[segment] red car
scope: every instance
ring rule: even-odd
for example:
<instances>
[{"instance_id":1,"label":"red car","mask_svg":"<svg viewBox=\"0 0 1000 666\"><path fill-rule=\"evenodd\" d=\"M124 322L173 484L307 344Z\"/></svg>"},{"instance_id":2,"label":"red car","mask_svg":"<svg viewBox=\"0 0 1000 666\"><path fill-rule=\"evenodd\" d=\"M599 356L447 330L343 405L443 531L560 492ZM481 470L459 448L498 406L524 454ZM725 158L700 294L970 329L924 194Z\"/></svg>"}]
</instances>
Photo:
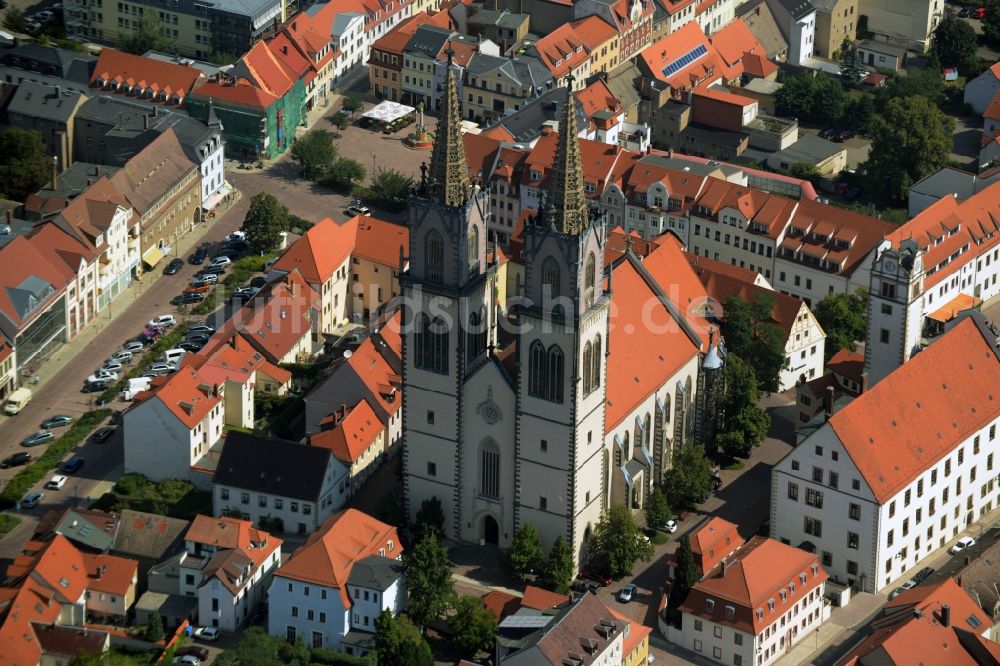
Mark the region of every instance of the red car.
<instances>
[{"instance_id":1,"label":"red car","mask_svg":"<svg viewBox=\"0 0 1000 666\"><path fill-rule=\"evenodd\" d=\"M970 18L978 19L982 19L985 17L986 11L985 7L979 7L974 10L970 13Z\"/></svg>"},{"instance_id":2,"label":"red car","mask_svg":"<svg viewBox=\"0 0 1000 666\"><path fill-rule=\"evenodd\" d=\"M580 578L596 582L603 586L609 586L614 580L609 576L605 574L600 574L584 568L579 574Z\"/></svg>"},{"instance_id":3,"label":"red car","mask_svg":"<svg viewBox=\"0 0 1000 666\"><path fill-rule=\"evenodd\" d=\"M192 286L186 288L184 293L205 293L211 291L215 285L207 284L206 285Z\"/></svg>"}]
</instances>

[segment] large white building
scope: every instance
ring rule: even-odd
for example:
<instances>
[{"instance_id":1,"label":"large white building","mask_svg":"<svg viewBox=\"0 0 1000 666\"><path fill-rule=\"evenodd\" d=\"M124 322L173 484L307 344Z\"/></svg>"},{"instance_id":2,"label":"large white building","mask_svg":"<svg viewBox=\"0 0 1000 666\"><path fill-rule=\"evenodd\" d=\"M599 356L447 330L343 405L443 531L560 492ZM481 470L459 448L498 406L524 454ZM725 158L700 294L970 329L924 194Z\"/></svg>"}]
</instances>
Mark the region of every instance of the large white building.
<instances>
[{"instance_id":1,"label":"large white building","mask_svg":"<svg viewBox=\"0 0 1000 666\"><path fill-rule=\"evenodd\" d=\"M961 201L946 196L933 203L911 220L888 235L878 246L869 284L869 320L865 350L869 384L875 384L908 359L960 312L972 308L1000 293L1000 183L995 183Z\"/></svg>"},{"instance_id":2,"label":"large white building","mask_svg":"<svg viewBox=\"0 0 1000 666\"><path fill-rule=\"evenodd\" d=\"M1000 395L1000 365L995 334L977 312L960 320L947 333L834 415L773 468L771 497L771 536L791 545L811 547L821 556L821 563L834 580L870 592L880 591L983 517L997 505L997 425L1000 409L993 395Z\"/></svg>"},{"instance_id":3,"label":"large white building","mask_svg":"<svg viewBox=\"0 0 1000 666\"><path fill-rule=\"evenodd\" d=\"M694 273L677 285L657 278L684 261L628 258L611 275L616 287L608 293L603 268L608 229L605 220L587 204L574 98L567 104L553 167L539 177L547 182L546 206L525 227L515 255L523 269L505 303L498 303L499 269L487 259L488 194L471 183L460 134L460 111L451 68L429 170L409 204L410 268L403 276L403 294L412 310L403 345L404 486L408 511L412 516L426 499L442 500L449 539L509 547L514 532L527 521L536 526L546 547L563 535L578 559L590 529L611 501L640 508L651 481L669 465L671 450L693 433L700 353L708 351L708 327L690 304L706 296ZM617 310L614 329L609 328L612 309Z\"/></svg>"}]
</instances>

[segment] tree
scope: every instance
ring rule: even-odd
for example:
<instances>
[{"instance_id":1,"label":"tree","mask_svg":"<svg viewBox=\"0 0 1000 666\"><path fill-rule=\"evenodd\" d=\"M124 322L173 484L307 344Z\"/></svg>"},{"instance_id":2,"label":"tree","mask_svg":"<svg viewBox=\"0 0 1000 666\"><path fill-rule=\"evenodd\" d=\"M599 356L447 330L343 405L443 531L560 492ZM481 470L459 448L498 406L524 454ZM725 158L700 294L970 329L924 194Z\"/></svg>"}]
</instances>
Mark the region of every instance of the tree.
<instances>
[{"instance_id":1,"label":"tree","mask_svg":"<svg viewBox=\"0 0 1000 666\"><path fill-rule=\"evenodd\" d=\"M452 616L449 621L453 642L464 655L473 657L479 652L489 650L493 642L497 627L493 614L486 607L480 598L469 596L463 596L458 599Z\"/></svg>"},{"instance_id":2,"label":"tree","mask_svg":"<svg viewBox=\"0 0 1000 666\"><path fill-rule=\"evenodd\" d=\"M656 484L652 488L646 498L644 507L646 523L647 527L653 529L662 529L671 516L671 510L666 495L660 485Z\"/></svg>"},{"instance_id":3,"label":"tree","mask_svg":"<svg viewBox=\"0 0 1000 666\"><path fill-rule=\"evenodd\" d=\"M864 66L863 59L855 42L849 39L845 39L841 47L841 66L840 77L844 85L849 86L855 86L861 83L867 75Z\"/></svg>"},{"instance_id":4,"label":"tree","mask_svg":"<svg viewBox=\"0 0 1000 666\"><path fill-rule=\"evenodd\" d=\"M802 162L792 165L788 172L790 176L810 181L815 184L823 178L823 175L815 165L807 162Z\"/></svg>"},{"instance_id":5,"label":"tree","mask_svg":"<svg viewBox=\"0 0 1000 666\"><path fill-rule=\"evenodd\" d=\"M150 11L145 13L139 21L138 28L130 31L119 32L117 45L119 49L137 55L141 55L151 50L169 52L174 48L174 42L167 34L158 12Z\"/></svg>"},{"instance_id":6,"label":"tree","mask_svg":"<svg viewBox=\"0 0 1000 666\"><path fill-rule=\"evenodd\" d=\"M729 457L749 458L753 448L761 443L766 435L770 424L770 417L759 405L760 394L753 370L737 355L731 353L727 356L724 368L724 389L718 396L719 403L716 412L720 421L715 441Z\"/></svg>"},{"instance_id":7,"label":"tree","mask_svg":"<svg viewBox=\"0 0 1000 666\"><path fill-rule=\"evenodd\" d=\"M287 227L288 211L271 193L261 192L252 197L242 228L246 236L245 240L251 249L256 252L262 253L271 251L279 245L281 238L281 234Z\"/></svg>"},{"instance_id":8,"label":"tree","mask_svg":"<svg viewBox=\"0 0 1000 666\"><path fill-rule=\"evenodd\" d=\"M300 164L303 176L311 180L316 180L324 175L337 158L338 151L332 142L332 136L330 132L320 129L312 129L293 140L290 150L290 157Z\"/></svg>"},{"instance_id":9,"label":"tree","mask_svg":"<svg viewBox=\"0 0 1000 666\"><path fill-rule=\"evenodd\" d=\"M785 333L774 323L773 314L777 297L761 289L753 296L753 300L748 303L738 296L731 296L725 300L722 326L727 352L741 357L752 367L761 389L768 392L777 392L780 388L780 374L787 366L788 362L785 352Z\"/></svg>"},{"instance_id":10,"label":"tree","mask_svg":"<svg viewBox=\"0 0 1000 666\"><path fill-rule=\"evenodd\" d=\"M692 587L700 578L694 559L689 537L685 536L681 540L677 555L675 569L675 575L670 598L671 606L676 607L683 603Z\"/></svg>"},{"instance_id":11,"label":"tree","mask_svg":"<svg viewBox=\"0 0 1000 666\"><path fill-rule=\"evenodd\" d=\"M856 350L856 341L863 339L866 334L868 307L868 291L861 288L851 293L829 294L814 305L813 313L826 335L825 346L826 361L842 349Z\"/></svg>"},{"instance_id":12,"label":"tree","mask_svg":"<svg viewBox=\"0 0 1000 666\"><path fill-rule=\"evenodd\" d=\"M981 22L981 26L984 38L992 45L996 46L1000 45L1000 2L993 1L987 8L986 14Z\"/></svg>"},{"instance_id":13,"label":"tree","mask_svg":"<svg viewBox=\"0 0 1000 666\"><path fill-rule=\"evenodd\" d=\"M415 183L413 178L395 169L385 169L380 167L375 171L370 188L373 202L380 208L392 212L399 212L405 208L408 195Z\"/></svg>"},{"instance_id":14,"label":"tree","mask_svg":"<svg viewBox=\"0 0 1000 666\"><path fill-rule=\"evenodd\" d=\"M156 611L150 614L145 633L146 640L153 642L163 640L165 634L161 616Z\"/></svg>"},{"instance_id":15,"label":"tree","mask_svg":"<svg viewBox=\"0 0 1000 666\"><path fill-rule=\"evenodd\" d=\"M921 69L911 69L907 71L907 76L896 74L890 77L885 86L880 89L876 95L875 104L877 111L882 112L891 99L920 95L928 98L932 104L939 106L946 100L944 85L940 72L932 68Z\"/></svg>"},{"instance_id":16,"label":"tree","mask_svg":"<svg viewBox=\"0 0 1000 666\"><path fill-rule=\"evenodd\" d=\"M343 115L338 113L333 115L329 117L330 122L339 130L345 129L350 123L347 117Z\"/></svg>"},{"instance_id":17,"label":"tree","mask_svg":"<svg viewBox=\"0 0 1000 666\"><path fill-rule=\"evenodd\" d=\"M239 640L235 647L227 650L218 656L214 662L220 666L236 666L246 664L254 664L254 666L281 666L284 662L281 656L282 651L287 644L285 641L269 635L260 627L252 626L239 634Z\"/></svg>"},{"instance_id":18,"label":"tree","mask_svg":"<svg viewBox=\"0 0 1000 666\"><path fill-rule=\"evenodd\" d=\"M382 522L398 527L402 527L405 521L405 516L397 495L393 493L386 493L379 501L375 510L375 517Z\"/></svg>"},{"instance_id":19,"label":"tree","mask_svg":"<svg viewBox=\"0 0 1000 666\"><path fill-rule=\"evenodd\" d=\"M874 95L868 94L863 94L858 96L852 97L845 114L846 122L858 132L867 135L870 133L871 122L875 114L875 99Z\"/></svg>"},{"instance_id":20,"label":"tree","mask_svg":"<svg viewBox=\"0 0 1000 666\"><path fill-rule=\"evenodd\" d=\"M11 127L0 132L0 181L3 191L12 199L23 201L50 180L52 159L45 155L45 148L41 134L37 131Z\"/></svg>"},{"instance_id":21,"label":"tree","mask_svg":"<svg viewBox=\"0 0 1000 666\"><path fill-rule=\"evenodd\" d=\"M944 17L933 32L932 43L933 52L943 67L955 67L965 72L975 68L977 61L976 52L977 48L975 31L971 25L953 13L946 12Z\"/></svg>"},{"instance_id":22,"label":"tree","mask_svg":"<svg viewBox=\"0 0 1000 666\"><path fill-rule=\"evenodd\" d=\"M441 502L437 495L423 501L415 516L414 535L416 541L421 541L425 535L432 534L438 540L444 539L444 526L445 518Z\"/></svg>"},{"instance_id":23,"label":"tree","mask_svg":"<svg viewBox=\"0 0 1000 666\"><path fill-rule=\"evenodd\" d=\"M363 100L357 97L350 96L344 99L342 106L343 109L351 113L351 115L363 109Z\"/></svg>"},{"instance_id":24,"label":"tree","mask_svg":"<svg viewBox=\"0 0 1000 666\"><path fill-rule=\"evenodd\" d=\"M15 6L10 6L5 13L3 23L4 27L15 32L22 33L26 33L25 18L23 10Z\"/></svg>"},{"instance_id":25,"label":"tree","mask_svg":"<svg viewBox=\"0 0 1000 666\"><path fill-rule=\"evenodd\" d=\"M911 184L949 164L955 121L930 103L925 96L889 100L883 113L873 119L869 158L862 167L868 178L869 186L885 207L888 202L904 200Z\"/></svg>"},{"instance_id":26,"label":"tree","mask_svg":"<svg viewBox=\"0 0 1000 666\"><path fill-rule=\"evenodd\" d=\"M630 573L637 560L648 560L653 555L653 546L647 539L643 539L630 508L622 504L614 504L604 512L594 528L589 545L589 551L596 564L615 579Z\"/></svg>"},{"instance_id":27,"label":"tree","mask_svg":"<svg viewBox=\"0 0 1000 666\"><path fill-rule=\"evenodd\" d=\"M408 597L408 612L415 622L423 626L442 618L454 599L454 589L451 573L451 568L446 549L438 543L436 536L432 532L423 536L412 549L404 551L403 558L407 568L407 574L405 581Z\"/></svg>"},{"instance_id":28,"label":"tree","mask_svg":"<svg viewBox=\"0 0 1000 666\"><path fill-rule=\"evenodd\" d=\"M519 575L524 576L540 570L545 557L537 530L532 523L526 523L515 532L508 555L511 565Z\"/></svg>"},{"instance_id":29,"label":"tree","mask_svg":"<svg viewBox=\"0 0 1000 666\"><path fill-rule=\"evenodd\" d=\"M70 662L70 666L139 666L140 662L140 658L134 655L123 653L112 649L106 652L84 653L73 657ZM141 663L147 663L144 659Z\"/></svg>"},{"instance_id":30,"label":"tree","mask_svg":"<svg viewBox=\"0 0 1000 666\"><path fill-rule=\"evenodd\" d=\"M673 466L664 473L663 482L663 488L671 505L680 508L690 508L702 498L708 495L712 487L712 465L701 446L689 444L682 447L680 451L674 456Z\"/></svg>"},{"instance_id":31,"label":"tree","mask_svg":"<svg viewBox=\"0 0 1000 666\"><path fill-rule=\"evenodd\" d=\"M793 117L806 121L829 124L836 124L842 119L847 103L847 96L839 80L825 75L814 75L810 73L804 73L787 79L775 96L776 109L779 115Z\"/></svg>"},{"instance_id":32,"label":"tree","mask_svg":"<svg viewBox=\"0 0 1000 666\"><path fill-rule=\"evenodd\" d=\"M348 158L339 158L331 164L322 180L323 184L340 193L350 193L356 184L364 180L367 172L365 168L359 161Z\"/></svg>"},{"instance_id":33,"label":"tree","mask_svg":"<svg viewBox=\"0 0 1000 666\"><path fill-rule=\"evenodd\" d=\"M395 618L387 608L375 619L375 650L378 666L433 666L434 662L429 645L411 621L405 616Z\"/></svg>"},{"instance_id":34,"label":"tree","mask_svg":"<svg viewBox=\"0 0 1000 666\"><path fill-rule=\"evenodd\" d=\"M561 535L554 541L544 565L543 580L546 586L559 593L568 593L574 570L572 554L569 546Z\"/></svg>"}]
</instances>

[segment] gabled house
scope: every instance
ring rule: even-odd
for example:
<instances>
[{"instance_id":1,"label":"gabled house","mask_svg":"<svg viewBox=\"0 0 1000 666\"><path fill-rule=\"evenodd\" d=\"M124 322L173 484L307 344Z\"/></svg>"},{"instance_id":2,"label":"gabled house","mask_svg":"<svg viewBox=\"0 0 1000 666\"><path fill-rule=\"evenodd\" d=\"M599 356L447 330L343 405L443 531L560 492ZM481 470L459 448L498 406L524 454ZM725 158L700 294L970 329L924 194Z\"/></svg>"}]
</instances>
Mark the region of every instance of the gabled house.
<instances>
[{"instance_id":1,"label":"gabled house","mask_svg":"<svg viewBox=\"0 0 1000 666\"><path fill-rule=\"evenodd\" d=\"M969 104L975 113L984 114L1000 90L1000 61L978 76L967 82L964 91L964 103Z\"/></svg>"},{"instance_id":2,"label":"gabled house","mask_svg":"<svg viewBox=\"0 0 1000 666\"><path fill-rule=\"evenodd\" d=\"M347 468L348 478L348 496L353 495L381 463L386 454L386 428L365 398L353 406L343 405L320 422L321 431L308 437L310 446L326 449Z\"/></svg>"},{"instance_id":3,"label":"gabled house","mask_svg":"<svg viewBox=\"0 0 1000 666\"><path fill-rule=\"evenodd\" d=\"M30 81L24 81L18 85L7 103L6 115L9 126L40 132L45 148L46 154L52 156L56 163L58 170L64 170L74 162L73 150L76 110L88 99L85 94L57 86L44 85Z\"/></svg>"},{"instance_id":4,"label":"gabled house","mask_svg":"<svg viewBox=\"0 0 1000 666\"><path fill-rule=\"evenodd\" d=\"M101 51L91 79L91 86L97 89L163 105L182 108L188 95L206 80L204 74L198 69L188 64L171 63L125 52L112 48L106 48Z\"/></svg>"},{"instance_id":5,"label":"gabled house","mask_svg":"<svg viewBox=\"0 0 1000 666\"><path fill-rule=\"evenodd\" d=\"M328 450L279 439L267 438L231 430L226 437L213 479L213 513L217 515L240 514L243 519L275 532L312 533L334 511L338 510L350 494L349 468Z\"/></svg>"},{"instance_id":6,"label":"gabled house","mask_svg":"<svg viewBox=\"0 0 1000 666\"><path fill-rule=\"evenodd\" d=\"M801 428L820 414L832 415L838 405L842 405L857 396L863 391L865 382L864 374L864 356L852 350L841 349L826 362L827 372L822 376L797 386L796 400L798 413L796 427Z\"/></svg>"},{"instance_id":7,"label":"gabled house","mask_svg":"<svg viewBox=\"0 0 1000 666\"><path fill-rule=\"evenodd\" d=\"M406 607L401 555L403 551L396 529L353 508L329 517L318 531L277 570L269 590L268 633L294 643L301 636L310 646L332 648L361 656L373 648L375 620L384 609L396 614Z\"/></svg>"},{"instance_id":8,"label":"gabled house","mask_svg":"<svg viewBox=\"0 0 1000 666\"><path fill-rule=\"evenodd\" d=\"M273 571L280 565L282 540L266 532L253 528L250 521L226 517L214 518L198 514L185 535L185 548L180 563L181 595L198 597L198 620L202 625L215 627L225 631L236 631L247 623L253 610L263 598L270 584Z\"/></svg>"}]
</instances>

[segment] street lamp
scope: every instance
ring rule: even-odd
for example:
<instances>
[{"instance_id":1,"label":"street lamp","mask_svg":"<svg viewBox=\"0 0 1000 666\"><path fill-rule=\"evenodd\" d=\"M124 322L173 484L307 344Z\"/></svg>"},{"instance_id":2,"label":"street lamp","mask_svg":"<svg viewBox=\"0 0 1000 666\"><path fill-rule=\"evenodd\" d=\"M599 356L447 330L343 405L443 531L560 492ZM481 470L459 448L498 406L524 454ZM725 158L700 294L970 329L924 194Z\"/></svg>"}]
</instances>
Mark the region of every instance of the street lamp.
<instances>
[{"instance_id":1,"label":"street lamp","mask_svg":"<svg viewBox=\"0 0 1000 666\"><path fill-rule=\"evenodd\" d=\"M374 183L375 172L376 166L376 160L377 154L374 150L370 154L372 158L373 165L372 172L372 179Z\"/></svg>"}]
</instances>

